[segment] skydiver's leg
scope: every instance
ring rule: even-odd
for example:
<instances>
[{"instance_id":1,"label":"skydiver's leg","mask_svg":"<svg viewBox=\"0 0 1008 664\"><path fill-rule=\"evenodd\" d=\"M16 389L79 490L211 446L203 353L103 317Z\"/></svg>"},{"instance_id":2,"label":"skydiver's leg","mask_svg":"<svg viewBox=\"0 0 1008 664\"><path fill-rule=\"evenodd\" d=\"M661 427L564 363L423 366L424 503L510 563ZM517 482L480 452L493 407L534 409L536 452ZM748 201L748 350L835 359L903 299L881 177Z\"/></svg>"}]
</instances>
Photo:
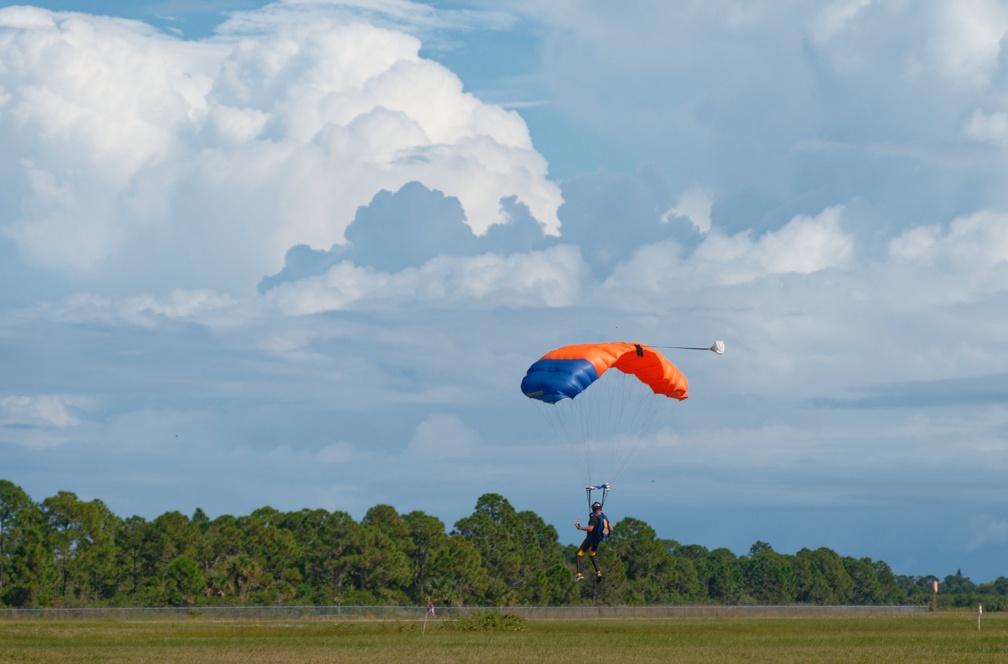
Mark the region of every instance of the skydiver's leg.
<instances>
[{"instance_id":1,"label":"skydiver's leg","mask_svg":"<svg viewBox=\"0 0 1008 664\"><path fill-rule=\"evenodd\" d=\"M589 545L586 539L578 550L575 557L576 569L578 577L582 574L581 564L581 560L585 552L585 551L589 549ZM592 551L591 555L594 555L594 551Z\"/></svg>"}]
</instances>

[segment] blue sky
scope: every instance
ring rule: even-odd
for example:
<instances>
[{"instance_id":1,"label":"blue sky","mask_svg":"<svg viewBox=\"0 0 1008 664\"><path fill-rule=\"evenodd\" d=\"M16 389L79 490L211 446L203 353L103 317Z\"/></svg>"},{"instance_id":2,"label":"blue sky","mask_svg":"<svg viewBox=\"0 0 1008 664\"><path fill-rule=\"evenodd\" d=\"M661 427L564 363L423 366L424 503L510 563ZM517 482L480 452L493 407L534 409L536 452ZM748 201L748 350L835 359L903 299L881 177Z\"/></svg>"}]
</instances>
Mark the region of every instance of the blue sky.
<instances>
[{"instance_id":1,"label":"blue sky","mask_svg":"<svg viewBox=\"0 0 1008 664\"><path fill-rule=\"evenodd\" d=\"M1008 9L993 1L886 3L870 0L667 3L532 2L291 1L130 3L66 2L0 7L0 469L38 501L63 489L104 501L119 515L248 513L258 507L342 509L359 518L376 503L435 514L450 526L492 491L554 523L564 542L578 539L571 524L584 511L582 482L563 444L518 389L526 368L547 350L570 343L629 339L657 346L704 346L723 338L727 354L668 350L690 381L690 397L649 433L618 478L606 512L643 518L663 537L743 554L759 539L788 554L806 546L885 561L899 574L964 574L981 583L1006 575L1008 430L1008 188L1005 183L1008 131L1002 39L1008 31Z\"/></svg>"}]
</instances>

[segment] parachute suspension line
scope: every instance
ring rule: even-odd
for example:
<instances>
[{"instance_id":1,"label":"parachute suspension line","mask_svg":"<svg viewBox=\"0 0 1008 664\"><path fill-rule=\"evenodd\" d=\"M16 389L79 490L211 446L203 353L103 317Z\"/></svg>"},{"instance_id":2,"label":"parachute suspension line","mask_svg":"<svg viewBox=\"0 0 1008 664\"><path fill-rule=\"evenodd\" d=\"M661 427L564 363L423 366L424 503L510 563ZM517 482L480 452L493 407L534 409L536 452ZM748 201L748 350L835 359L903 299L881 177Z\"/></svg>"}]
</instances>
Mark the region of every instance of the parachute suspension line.
<instances>
[{"instance_id":1,"label":"parachute suspension line","mask_svg":"<svg viewBox=\"0 0 1008 664\"><path fill-rule=\"evenodd\" d=\"M540 403L538 409L555 434L566 446L567 454L574 457L569 465L585 486L614 481L618 479L644 444L645 439L656 431L679 402L655 394L635 377L612 368L593 385L593 389L556 404Z\"/></svg>"},{"instance_id":2,"label":"parachute suspension line","mask_svg":"<svg viewBox=\"0 0 1008 664\"><path fill-rule=\"evenodd\" d=\"M610 466L613 470L610 476L612 480L618 479L643 444L647 436L657 433L672 409L677 408L680 402L676 401L672 403L660 403L646 412L642 411L642 417L639 422L633 425L640 433L632 438L627 446L614 446L614 456ZM652 397L657 403L660 397ZM619 450L623 451L620 455Z\"/></svg>"},{"instance_id":3,"label":"parachute suspension line","mask_svg":"<svg viewBox=\"0 0 1008 664\"><path fill-rule=\"evenodd\" d=\"M579 454L577 450L585 445L585 431L577 431L573 423L578 423L584 420L573 409L558 408L554 405L540 403L537 409L554 433L560 437L568 451L574 454L579 460L582 467L580 473L575 466L565 463L564 468L573 475L576 480L587 484L590 473L588 467L588 457L583 448Z\"/></svg>"},{"instance_id":4,"label":"parachute suspension line","mask_svg":"<svg viewBox=\"0 0 1008 664\"><path fill-rule=\"evenodd\" d=\"M593 385L595 392L591 395L586 391L573 400L583 399L585 404L590 404L580 422L587 423L585 452L589 463L597 463L606 476L599 478L588 475L586 485L603 481L611 483L617 480L633 459L648 436L654 434L670 415L679 402L655 393L635 377L612 368ZM592 440L596 443L597 450L590 449Z\"/></svg>"}]
</instances>

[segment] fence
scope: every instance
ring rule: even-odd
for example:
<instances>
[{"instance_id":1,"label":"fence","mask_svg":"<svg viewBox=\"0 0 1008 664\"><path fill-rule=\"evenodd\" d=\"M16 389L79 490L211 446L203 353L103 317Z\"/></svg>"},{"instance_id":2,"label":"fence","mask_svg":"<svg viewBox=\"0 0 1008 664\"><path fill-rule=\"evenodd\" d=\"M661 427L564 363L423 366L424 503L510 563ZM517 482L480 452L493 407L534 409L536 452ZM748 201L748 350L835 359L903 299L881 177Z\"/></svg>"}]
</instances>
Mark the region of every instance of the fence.
<instances>
[{"instance_id":1,"label":"fence","mask_svg":"<svg viewBox=\"0 0 1008 664\"><path fill-rule=\"evenodd\" d=\"M426 606L229 606L85 608L0 609L0 620L42 619L46 620L69 619L155 620L162 619L251 620L410 620L425 618ZM436 618L457 618L488 611L519 615L530 620L703 617L763 617L869 615L908 615L929 613L928 606L822 606L800 605L762 606L728 606L696 605L692 606L579 606L557 607L436 607Z\"/></svg>"}]
</instances>

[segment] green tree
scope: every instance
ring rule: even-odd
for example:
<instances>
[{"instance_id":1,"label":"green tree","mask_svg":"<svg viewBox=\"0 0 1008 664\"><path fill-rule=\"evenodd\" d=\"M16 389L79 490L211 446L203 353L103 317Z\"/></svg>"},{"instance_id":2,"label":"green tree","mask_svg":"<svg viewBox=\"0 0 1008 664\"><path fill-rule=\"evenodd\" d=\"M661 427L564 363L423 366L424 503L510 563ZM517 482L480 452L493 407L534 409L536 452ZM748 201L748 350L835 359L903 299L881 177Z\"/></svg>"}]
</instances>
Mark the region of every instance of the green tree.
<instances>
[{"instance_id":1,"label":"green tree","mask_svg":"<svg viewBox=\"0 0 1008 664\"><path fill-rule=\"evenodd\" d=\"M904 600L904 596L899 587L899 582L897 577L892 571L888 564L883 561L875 561L873 564L877 580L881 587L881 594L879 598L879 604L894 604L899 603Z\"/></svg>"},{"instance_id":2,"label":"green tree","mask_svg":"<svg viewBox=\"0 0 1008 664\"><path fill-rule=\"evenodd\" d=\"M248 517L237 518L235 525L242 532L241 549L253 557L261 565L262 571L259 581L261 594L256 601L283 601L293 597L292 589L287 587L287 582L274 587L286 578L301 578L299 567L301 562L302 550L293 533L282 526L285 516L271 507L264 507L255 511Z\"/></svg>"},{"instance_id":3,"label":"green tree","mask_svg":"<svg viewBox=\"0 0 1008 664\"><path fill-rule=\"evenodd\" d=\"M820 548L813 551L804 548L796 554L794 566L799 587L797 598L799 602L823 605L838 604L846 602L853 592L853 582L840 556L828 548Z\"/></svg>"},{"instance_id":4,"label":"green tree","mask_svg":"<svg viewBox=\"0 0 1008 664\"><path fill-rule=\"evenodd\" d=\"M15 527L15 522L20 512L30 507L32 503L28 495L18 486L7 480L0 480L0 599L4 594L4 584L8 577L11 564L10 559L13 537L12 531Z\"/></svg>"},{"instance_id":5,"label":"green tree","mask_svg":"<svg viewBox=\"0 0 1008 664\"><path fill-rule=\"evenodd\" d=\"M27 608L43 607L50 605L56 590L59 574L53 554L48 525L41 511L35 505L19 511L12 530L12 539L9 582L1 599L9 605Z\"/></svg>"},{"instance_id":6,"label":"green tree","mask_svg":"<svg viewBox=\"0 0 1008 664\"><path fill-rule=\"evenodd\" d=\"M448 537L445 546L438 548L434 554L423 587L424 596L430 596L435 603L462 607L467 601L477 604L484 604L488 595L489 575L480 555L473 543L459 534L453 534Z\"/></svg>"},{"instance_id":7,"label":"green tree","mask_svg":"<svg viewBox=\"0 0 1008 664\"><path fill-rule=\"evenodd\" d=\"M518 527L518 515L508 501L500 494L485 494L478 499L473 514L456 522L455 531L473 545L487 571L488 577L484 596L478 599L483 603L505 606L517 604L519 596L513 581L521 576L522 558L516 542L512 538L512 534Z\"/></svg>"},{"instance_id":8,"label":"green tree","mask_svg":"<svg viewBox=\"0 0 1008 664\"><path fill-rule=\"evenodd\" d=\"M167 600L169 604L178 605L190 605L195 603L198 596L202 594L206 587L206 582L199 564L195 560L182 556L172 561L168 566L166 573L167 585Z\"/></svg>"},{"instance_id":9,"label":"green tree","mask_svg":"<svg viewBox=\"0 0 1008 664\"><path fill-rule=\"evenodd\" d=\"M141 579L146 578L144 572L144 554L147 548L149 524L142 517L134 515L124 520L116 534L116 550L119 563L129 580L131 594L136 595L140 586Z\"/></svg>"},{"instance_id":10,"label":"green tree","mask_svg":"<svg viewBox=\"0 0 1008 664\"><path fill-rule=\"evenodd\" d=\"M663 540L663 544L675 563L676 579L672 588L673 594L672 602L693 603L703 602L708 600L706 582L701 577L697 567L697 558L685 552L687 548L682 546L674 540Z\"/></svg>"},{"instance_id":11,"label":"green tree","mask_svg":"<svg viewBox=\"0 0 1008 664\"><path fill-rule=\"evenodd\" d=\"M432 564L438 553L448 546L449 539L444 525L441 520L418 511L413 511L403 516L402 521L406 529L405 536L404 550L411 562L413 575L412 584L412 599L418 603L424 601L429 593L426 589L428 576Z\"/></svg>"},{"instance_id":12,"label":"green tree","mask_svg":"<svg viewBox=\"0 0 1008 664\"><path fill-rule=\"evenodd\" d=\"M472 543L484 565L487 573L485 594L481 599L484 603L499 605L522 604L550 604L568 595L570 572L554 528L531 512L517 513L507 500L498 494L485 494L478 499L474 513L458 521L454 531Z\"/></svg>"},{"instance_id":13,"label":"green tree","mask_svg":"<svg viewBox=\"0 0 1008 664\"><path fill-rule=\"evenodd\" d=\"M202 534L202 545L199 549L199 555L195 558L201 565L206 575L214 568L223 569L226 562L243 551L244 539L244 533L236 517L224 514L216 518L205 529L199 529ZM172 551L177 551L177 555L184 553L173 547Z\"/></svg>"},{"instance_id":14,"label":"green tree","mask_svg":"<svg viewBox=\"0 0 1008 664\"><path fill-rule=\"evenodd\" d=\"M359 525L347 540L345 551L336 563L358 596L365 597L382 603L389 602L402 603L406 598L406 591L410 585L412 574L408 558L400 547L398 542L374 525Z\"/></svg>"},{"instance_id":15,"label":"green tree","mask_svg":"<svg viewBox=\"0 0 1008 664\"><path fill-rule=\"evenodd\" d=\"M961 569L958 569L954 575L949 575L945 577L940 586L943 593L950 594L974 593L977 589L977 585L968 578L963 575Z\"/></svg>"},{"instance_id":16,"label":"green tree","mask_svg":"<svg viewBox=\"0 0 1008 664\"><path fill-rule=\"evenodd\" d=\"M222 565L225 574L234 592L238 597L239 601L244 602L250 592L256 585L262 572L261 564L251 556L244 552L240 552L225 560Z\"/></svg>"},{"instance_id":17,"label":"green tree","mask_svg":"<svg viewBox=\"0 0 1008 664\"><path fill-rule=\"evenodd\" d=\"M679 562L689 564L691 571L690 579L693 585L688 592L683 594L685 600L692 602L708 602L711 598L709 592L709 564L708 560L710 553L704 546L693 544L689 545L674 543L674 547L670 545L671 551Z\"/></svg>"},{"instance_id":18,"label":"green tree","mask_svg":"<svg viewBox=\"0 0 1008 664\"><path fill-rule=\"evenodd\" d=\"M326 542L333 521L337 522L344 518L351 523L350 515L336 516L323 509L304 509L299 511L283 513L277 524L292 536L300 553L297 559L292 561L283 574L288 581L297 583L294 595L304 600L322 604L333 603L333 593L329 577L329 558L331 554Z\"/></svg>"},{"instance_id":19,"label":"green tree","mask_svg":"<svg viewBox=\"0 0 1008 664\"><path fill-rule=\"evenodd\" d=\"M359 525L347 513L340 511L331 512L321 509L304 509L299 511L277 514L274 521L291 539L287 541L288 552L270 564L275 567L281 564L280 558L286 558L280 577L286 584L294 584L293 596L302 600L318 604L327 604L341 601L355 590L350 574L349 561L342 559L350 553ZM284 586L283 593L289 592Z\"/></svg>"},{"instance_id":20,"label":"green tree","mask_svg":"<svg viewBox=\"0 0 1008 664\"><path fill-rule=\"evenodd\" d=\"M473 600L483 603L496 605L557 603L570 595L570 569L562 548L558 542L556 530L535 514L527 511L518 513L504 497L498 494L485 494L478 499L474 513L456 522L454 532L472 543L486 571L484 596Z\"/></svg>"},{"instance_id":21,"label":"green tree","mask_svg":"<svg viewBox=\"0 0 1008 664\"><path fill-rule=\"evenodd\" d=\"M885 595L884 587L879 583L874 563L868 558L856 559L848 557L843 559L845 567L852 581L851 594L847 599L849 603L860 605L870 605L883 603Z\"/></svg>"},{"instance_id":22,"label":"green tree","mask_svg":"<svg viewBox=\"0 0 1008 664\"><path fill-rule=\"evenodd\" d=\"M90 591L96 600L106 600L115 596L119 591L122 579L121 571L116 561L116 535L121 525L121 519L110 510L102 501L95 499L89 503L93 511L93 529L88 538L88 545L82 555L83 569L87 572Z\"/></svg>"},{"instance_id":23,"label":"green tree","mask_svg":"<svg viewBox=\"0 0 1008 664\"><path fill-rule=\"evenodd\" d=\"M62 491L55 496L45 499L41 505L43 515L49 527L53 549L60 574L60 593L66 600L98 599L112 596L116 592L115 536L120 520L99 500L84 502L79 500L75 494Z\"/></svg>"},{"instance_id":24,"label":"green tree","mask_svg":"<svg viewBox=\"0 0 1008 664\"><path fill-rule=\"evenodd\" d=\"M786 604L794 602L798 591L798 584L792 567L787 557L775 552L769 544L757 541L751 548L749 557L741 561L742 574L748 596L757 602L765 604Z\"/></svg>"},{"instance_id":25,"label":"green tree","mask_svg":"<svg viewBox=\"0 0 1008 664\"><path fill-rule=\"evenodd\" d=\"M143 559L144 575L148 578L163 577L171 561L182 556L186 556L199 559L196 549L200 538L200 530L192 524L185 515L172 510L156 517L142 530L145 534L143 550Z\"/></svg>"},{"instance_id":26,"label":"green tree","mask_svg":"<svg viewBox=\"0 0 1008 664\"><path fill-rule=\"evenodd\" d=\"M408 535L408 528L393 506L385 504L379 504L369 509L361 521L361 525L371 526L392 539L400 541L405 540Z\"/></svg>"},{"instance_id":27,"label":"green tree","mask_svg":"<svg viewBox=\"0 0 1008 664\"><path fill-rule=\"evenodd\" d=\"M708 596L712 599L725 604L738 604L746 598L744 579L738 557L727 548L719 548L709 552L703 563L703 568L700 575L707 580Z\"/></svg>"},{"instance_id":28,"label":"green tree","mask_svg":"<svg viewBox=\"0 0 1008 664\"><path fill-rule=\"evenodd\" d=\"M516 581L520 602L538 605L555 605L566 601L571 595L571 572L568 559L559 543L556 529L542 520L538 515L530 511L524 511L517 514L519 526L516 532L518 538L517 542L522 562L522 574Z\"/></svg>"},{"instance_id":29,"label":"green tree","mask_svg":"<svg viewBox=\"0 0 1008 664\"><path fill-rule=\"evenodd\" d=\"M606 545L613 554L623 562L625 573L626 585L623 596L616 599L620 603L634 604L667 603L673 601L673 589L678 579L675 561L664 544L659 540L654 530L646 523L632 517L627 517L620 521Z\"/></svg>"}]
</instances>

